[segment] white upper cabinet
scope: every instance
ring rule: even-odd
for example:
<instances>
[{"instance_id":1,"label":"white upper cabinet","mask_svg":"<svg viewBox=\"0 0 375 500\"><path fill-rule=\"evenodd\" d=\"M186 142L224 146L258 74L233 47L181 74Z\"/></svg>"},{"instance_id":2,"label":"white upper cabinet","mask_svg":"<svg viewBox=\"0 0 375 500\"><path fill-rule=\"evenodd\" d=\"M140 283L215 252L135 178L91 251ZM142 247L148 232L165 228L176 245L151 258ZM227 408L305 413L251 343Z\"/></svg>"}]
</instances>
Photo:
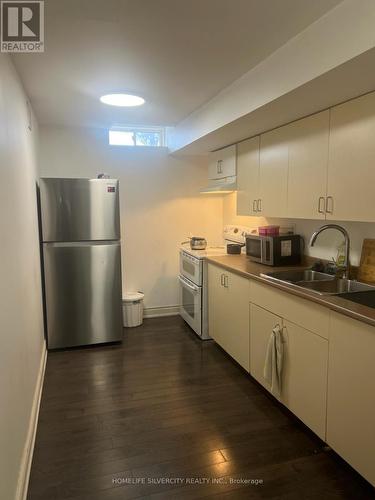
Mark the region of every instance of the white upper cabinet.
<instances>
[{"instance_id":1,"label":"white upper cabinet","mask_svg":"<svg viewBox=\"0 0 375 500\"><path fill-rule=\"evenodd\" d=\"M260 137L258 136L242 142L237 145L237 215L258 215L259 195L259 147Z\"/></svg>"},{"instance_id":2,"label":"white upper cabinet","mask_svg":"<svg viewBox=\"0 0 375 500\"><path fill-rule=\"evenodd\" d=\"M217 179L221 179L227 177L231 177L236 175L236 145L232 145L220 150L210 153L209 172L209 179L212 180Z\"/></svg>"},{"instance_id":3,"label":"white upper cabinet","mask_svg":"<svg viewBox=\"0 0 375 500\"><path fill-rule=\"evenodd\" d=\"M374 92L335 107L331 109L331 127L327 192L328 198L327 219L336 220L375 221L375 198L374 194L375 176L375 94Z\"/></svg>"},{"instance_id":4,"label":"white upper cabinet","mask_svg":"<svg viewBox=\"0 0 375 500\"><path fill-rule=\"evenodd\" d=\"M371 222L375 222L375 199L373 187L375 183L375 91L332 108L281 127L238 144L237 169L237 215L259 215L257 216ZM234 152L232 146L213 154L210 170L210 178L218 178L232 175L235 170Z\"/></svg>"},{"instance_id":5,"label":"white upper cabinet","mask_svg":"<svg viewBox=\"0 0 375 500\"><path fill-rule=\"evenodd\" d=\"M289 152L288 193L288 207L287 211L288 217L312 219L325 219L325 205L328 159L329 125L329 109L322 112L303 119L286 126L288 138Z\"/></svg>"},{"instance_id":6,"label":"white upper cabinet","mask_svg":"<svg viewBox=\"0 0 375 500\"><path fill-rule=\"evenodd\" d=\"M260 163L259 186L259 215L271 217L287 217L288 161L288 134L287 127L282 127L261 135L260 142Z\"/></svg>"}]
</instances>

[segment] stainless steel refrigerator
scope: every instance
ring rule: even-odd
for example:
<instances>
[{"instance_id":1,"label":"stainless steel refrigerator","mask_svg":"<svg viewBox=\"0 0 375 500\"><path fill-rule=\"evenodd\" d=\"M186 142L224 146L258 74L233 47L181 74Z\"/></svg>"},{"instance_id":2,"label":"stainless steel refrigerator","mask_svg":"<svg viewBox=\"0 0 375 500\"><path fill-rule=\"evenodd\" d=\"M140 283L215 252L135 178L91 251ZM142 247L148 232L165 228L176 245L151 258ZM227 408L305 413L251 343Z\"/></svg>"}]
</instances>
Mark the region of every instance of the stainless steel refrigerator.
<instances>
[{"instance_id":1,"label":"stainless steel refrigerator","mask_svg":"<svg viewBox=\"0 0 375 500\"><path fill-rule=\"evenodd\" d=\"M118 341L122 341L122 303L119 192L118 180L112 179L75 179L41 178L39 192L43 266L44 270L44 300L48 349L53 349Z\"/></svg>"}]
</instances>

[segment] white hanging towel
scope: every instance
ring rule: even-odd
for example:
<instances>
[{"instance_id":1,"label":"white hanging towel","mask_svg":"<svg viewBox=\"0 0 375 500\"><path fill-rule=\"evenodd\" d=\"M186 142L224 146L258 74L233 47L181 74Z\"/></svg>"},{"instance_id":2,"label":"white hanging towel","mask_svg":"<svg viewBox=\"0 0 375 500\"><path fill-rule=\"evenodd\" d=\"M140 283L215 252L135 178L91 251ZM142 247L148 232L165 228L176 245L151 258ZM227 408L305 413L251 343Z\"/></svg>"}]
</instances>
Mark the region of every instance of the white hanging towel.
<instances>
[{"instance_id":1,"label":"white hanging towel","mask_svg":"<svg viewBox=\"0 0 375 500\"><path fill-rule=\"evenodd\" d=\"M269 340L267 348L263 374L265 379L270 385L272 394L279 398L281 394L281 380L283 361L283 351L284 351L282 335L282 328L277 324L273 329Z\"/></svg>"}]
</instances>

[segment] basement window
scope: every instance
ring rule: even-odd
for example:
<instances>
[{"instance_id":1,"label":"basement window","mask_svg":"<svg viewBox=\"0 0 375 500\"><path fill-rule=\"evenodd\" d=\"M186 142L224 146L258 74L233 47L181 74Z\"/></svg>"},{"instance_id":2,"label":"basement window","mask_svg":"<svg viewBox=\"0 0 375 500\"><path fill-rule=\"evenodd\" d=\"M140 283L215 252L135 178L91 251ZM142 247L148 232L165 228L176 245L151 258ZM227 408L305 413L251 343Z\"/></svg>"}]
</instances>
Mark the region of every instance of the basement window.
<instances>
[{"instance_id":1,"label":"basement window","mask_svg":"<svg viewBox=\"0 0 375 500\"><path fill-rule=\"evenodd\" d=\"M122 146L165 147L165 129L162 127L127 127L125 128L113 128L109 130L109 145L116 146Z\"/></svg>"}]
</instances>

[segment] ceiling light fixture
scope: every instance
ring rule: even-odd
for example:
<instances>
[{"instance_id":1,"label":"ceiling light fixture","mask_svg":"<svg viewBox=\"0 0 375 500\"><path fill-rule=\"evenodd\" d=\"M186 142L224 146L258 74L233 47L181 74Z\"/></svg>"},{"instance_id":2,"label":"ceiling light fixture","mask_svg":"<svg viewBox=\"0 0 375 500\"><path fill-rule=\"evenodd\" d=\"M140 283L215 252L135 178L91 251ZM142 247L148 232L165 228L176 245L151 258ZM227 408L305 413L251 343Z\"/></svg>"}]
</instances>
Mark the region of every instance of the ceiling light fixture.
<instances>
[{"instance_id":1,"label":"ceiling light fixture","mask_svg":"<svg viewBox=\"0 0 375 500\"><path fill-rule=\"evenodd\" d=\"M105 104L113 106L126 107L131 107L143 105L146 102L143 98L135 95L119 93L111 94L104 95L100 97L100 101Z\"/></svg>"}]
</instances>

